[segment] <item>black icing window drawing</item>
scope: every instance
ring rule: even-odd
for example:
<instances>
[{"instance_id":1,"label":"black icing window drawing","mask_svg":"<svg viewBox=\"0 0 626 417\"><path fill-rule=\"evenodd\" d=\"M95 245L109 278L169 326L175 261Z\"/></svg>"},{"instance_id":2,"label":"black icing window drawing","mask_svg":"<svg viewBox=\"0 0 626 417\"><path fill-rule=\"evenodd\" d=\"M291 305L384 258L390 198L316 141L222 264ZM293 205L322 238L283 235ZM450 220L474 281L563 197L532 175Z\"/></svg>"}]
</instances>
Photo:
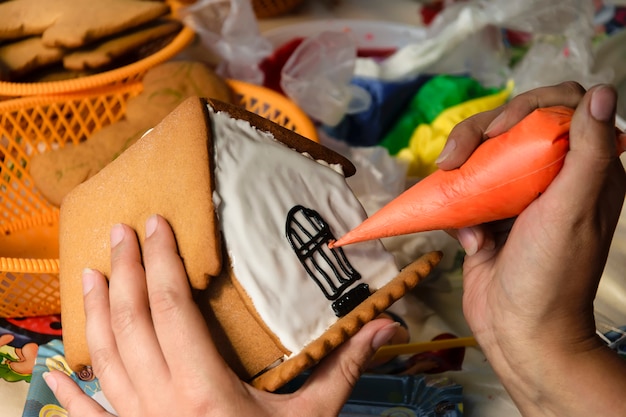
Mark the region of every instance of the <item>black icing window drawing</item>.
<instances>
[{"instance_id":1,"label":"black icing window drawing","mask_svg":"<svg viewBox=\"0 0 626 417\"><path fill-rule=\"evenodd\" d=\"M298 205L289 210L286 221L286 236L294 252L309 276L317 285L328 300L332 302L332 309L338 317L344 316L370 295L369 286L363 282L347 292L345 291L362 277L360 273L354 269L346 257L342 248L329 249L328 242L335 239L326 221L314 210Z\"/></svg>"}]
</instances>

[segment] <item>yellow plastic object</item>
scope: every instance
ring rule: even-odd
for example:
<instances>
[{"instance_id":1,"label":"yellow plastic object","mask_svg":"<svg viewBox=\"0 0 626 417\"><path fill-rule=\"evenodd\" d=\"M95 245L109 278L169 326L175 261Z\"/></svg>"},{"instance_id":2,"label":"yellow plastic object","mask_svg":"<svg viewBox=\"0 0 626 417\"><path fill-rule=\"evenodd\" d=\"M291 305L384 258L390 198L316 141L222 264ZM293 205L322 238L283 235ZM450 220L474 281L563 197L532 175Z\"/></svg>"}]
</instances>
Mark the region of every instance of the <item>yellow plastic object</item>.
<instances>
[{"instance_id":1,"label":"yellow plastic object","mask_svg":"<svg viewBox=\"0 0 626 417\"><path fill-rule=\"evenodd\" d=\"M27 97L0 102L0 233L0 317L25 317L60 313L58 272L58 209L46 201L37 190L28 172L31 155L86 140L92 132L121 118L125 112L127 100L140 92L143 87L139 81L131 84L117 85L90 91L82 94L56 95L41 97ZM243 107L317 142L316 130L310 119L289 99L271 90L229 79L229 84Z\"/></svg>"},{"instance_id":2,"label":"yellow plastic object","mask_svg":"<svg viewBox=\"0 0 626 417\"><path fill-rule=\"evenodd\" d=\"M435 162L444 147L447 138L454 126L463 120L475 114L493 109L506 102L512 91L513 83L508 83L507 87L501 91L491 95L470 100L443 110L430 124L421 124L417 126L412 135L408 146L397 153L397 158L404 161L408 164L407 176L423 178L435 171L437 167Z\"/></svg>"},{"instance_id":3,"label":"yellow plastic object","mask_svg":"<svg viewBox=\"0 0 626 417\"><path fill-rule=\"evenodd\" d=\"M173 57L189 45L194 38L195 32L187 27L183 27L176 37L168 44L155 53L133 63L113 70L68 80L33 83L5 82L0 82L0 98L13 98L18 97L73 93L119 84L132 83L140 80L147 70Z\"/></svg>"}]
</instances>

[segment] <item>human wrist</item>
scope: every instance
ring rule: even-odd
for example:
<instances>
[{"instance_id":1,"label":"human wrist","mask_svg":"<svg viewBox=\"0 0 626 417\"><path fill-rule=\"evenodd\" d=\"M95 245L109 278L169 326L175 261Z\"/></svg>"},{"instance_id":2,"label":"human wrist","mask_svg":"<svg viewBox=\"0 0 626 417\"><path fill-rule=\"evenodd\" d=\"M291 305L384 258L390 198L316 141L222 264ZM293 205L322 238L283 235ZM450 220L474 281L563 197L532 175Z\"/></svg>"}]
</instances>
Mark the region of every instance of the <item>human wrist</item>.
<instances>
[{"instance_id":1,"label":"human wrist","mask_svg":"<svg viewBox=\"0 0 626 417\"><path fill-rule=\"evenodd\" d=\"M492 345L485 353L489 361L505 388L524 416L556 416L623 415L619 412L626 412L624 404L602 404L603 398L610 402L616 396L621 399L621 393L611 392L626 382L626 361L608 348L598 337L583 341L573 348L556 348L557 344L553 343L542 344L535 340L534 348L526 343L508 347L504 344ZM588 395L591 389L594 393L593 397Z\"/></svg>"}]
</instances>

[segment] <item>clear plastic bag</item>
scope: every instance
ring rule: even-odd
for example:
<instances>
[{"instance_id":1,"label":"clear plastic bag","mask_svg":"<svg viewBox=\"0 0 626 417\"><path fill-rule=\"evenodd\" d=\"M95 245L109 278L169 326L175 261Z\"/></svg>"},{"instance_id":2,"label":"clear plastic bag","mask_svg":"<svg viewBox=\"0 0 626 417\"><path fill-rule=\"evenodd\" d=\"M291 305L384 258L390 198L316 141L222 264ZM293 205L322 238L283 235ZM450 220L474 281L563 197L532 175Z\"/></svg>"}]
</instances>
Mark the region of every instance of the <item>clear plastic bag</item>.
<instances>
[{"instance_id":1,"label":"clear plastic bag","mask_svg":"<svg viewBox=\"0 0 626 417\"><path fill-rule=\"evenodd\" d=\"M520 7L514 18L502 18L504 27L533 34L532 44L520 63L513 68L512 77L515 82L515 94L542 86L554 84L568 80L577 81L587 88L598 83L610 82L613 73L608 70L594 70L594 54L592 40L595 32L593 3L588 0L562 0L558 2L543 2L539 0L533 0L525 7Z\"/></svg>"},{"instance_id":2,"label":"clear plastic bag","mask_svg":"<svg viewBox=\"0 0 626 417\"><path fill-rule=\"evenodd\" d=\"M368 92L358 86L350 84L354 71L354 66L357 55L357 45L348 33L325 31L308 38L303 41L289 58L282 70L281 77L281 87L285 93L305 111L308 115L328 126L334 126L339 123L345 114L357 113L368 109L371 103L371 98Z\"/></svg>"},{"instance_id":3,"label":"clear plastic bag","mask_svg":"<svg viewBox=\"0 0 626 417\"><path fill-rule=\"evenodd\" d=\"M258 64L274 50L269 41L260 35L258 23L250 2L246 0L199 0L193 4L179 10L179 14L184 22L195 30L204 46L220 58L217 73L227 78L231 78L255 84L263 84L263 74Z\"/></svg>"},{"instance_id":4,"label":"clear plastic bag","mask_svg":"<svg viewBox=\"0 0 626 417\"><path fill-rule=\"evenodd\" d=\"M591 42L594 33L593 20L593 3L589 0L561 0L556 3L543 0L474 0L451 4L442 11L427 29L423 41L405 46L380 64L364 57L357 60L355 74L389 80L408 78L421 73L466 73L488 85L503 85L506 78L514 78L516 94L538 86L568 80L575 80L586 86L607 80L611 74L593 72L593 52ZM504 43L494 28L521 31L533 34L533 43L522 60L512 71L504 59Z\"/></svg>"}]
</instances>

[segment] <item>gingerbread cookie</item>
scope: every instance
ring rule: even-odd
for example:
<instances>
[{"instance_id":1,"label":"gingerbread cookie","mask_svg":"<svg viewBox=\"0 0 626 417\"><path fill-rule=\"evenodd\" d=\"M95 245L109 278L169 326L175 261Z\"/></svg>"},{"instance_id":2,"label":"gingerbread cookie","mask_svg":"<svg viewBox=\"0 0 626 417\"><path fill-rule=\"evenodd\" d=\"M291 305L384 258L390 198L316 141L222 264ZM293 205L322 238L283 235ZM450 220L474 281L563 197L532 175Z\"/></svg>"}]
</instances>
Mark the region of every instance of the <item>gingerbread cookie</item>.
<instances>
[{"instance_id":1,"label":"gingerbread cookie","mask_svg":"<svg viewBox=\"0 0 626 417\"><path fill-rule=\"evenodd\" d=\"M231 101L232 94L226 82L203 63L184 61L171 61L148 70L143 80L144 89L141 93L128 101L125 116L122 120L105 127L94 133L88 140L76 145L68 145L63 148L32 156L30 167L30 173L40 192L53 204L60 205L64 196L76 186L92 176L114 159L139 138L147 130L155 125L185 99L191 96L215 97L225 101Z\"/></svg>"},{"instance_id":2,"label":"gingerbread cookie","mask_svg":"<svg viewBox=\"0 0 626 417\"><path fill-rule=\"evenodd\" d=\"M44 45L51 47L75 48L97 40L153 20L169 12L169 8L165 3L136 0L109 0L105 1L83 0L16 0L0 4L0 14L2 18L0 28L0 39L15 39L32 35L41 35Z\"/></svg>"},{"instance_id":3,"label":"gingerbread cookie","mask_svg":"<svg viewBox=\"0 0 626 417\"><path fill-rule=\"evenodd\" d=\"M100 68L104 67L112 63L117 59L123 57L149 43L164 38L177 32L183 27L180 22L172 20L158 20L141 26L132 30L126 31L118 36L111 39L108 38L101 42L69 52L63 59L63 64L66 69L77 71Z\"/></svg>"},{"instance_id":4,"label":"gingerbread cookie","mask_svg":"<svg viewBox=\"0 0 626 417\"><path fill-rule=\"evenodd\" d=\"M81 283L81 272L86 266L110 273L110 249L107 245L110 226L120 222L132 225L143 243L145 218L154 213L162 214L172 226L192 287L205 288L198 299L220 352L241 378L262 389L274 390L315 363L354 334L365 323L372 320L426 276L439 260L441 253L428 254L400 272L394 260L378 240L336 250L329 248L327 243L364 221L365 212L345 181L345 173L354 173L354 166L341 155L242 109L218 101L189 98L108 166L72 191L62 203L60 229L61 292L64 321L64 338L67 361L76 372L90 364L85 341Z\"/></svg>"},{"instance_id":5,"label":"gingerbread cookie","mask_svg":"<svg viewBox=\"0 0 626 417\"><path fill-rule=\"evenodd\" d=\"M24 75L37 69L62 61L65 51L61 48L45 46L41 38L34 36L18 41L5 44L0 44L0 80L11 80Z\"/></svg>"}]
</instances>

